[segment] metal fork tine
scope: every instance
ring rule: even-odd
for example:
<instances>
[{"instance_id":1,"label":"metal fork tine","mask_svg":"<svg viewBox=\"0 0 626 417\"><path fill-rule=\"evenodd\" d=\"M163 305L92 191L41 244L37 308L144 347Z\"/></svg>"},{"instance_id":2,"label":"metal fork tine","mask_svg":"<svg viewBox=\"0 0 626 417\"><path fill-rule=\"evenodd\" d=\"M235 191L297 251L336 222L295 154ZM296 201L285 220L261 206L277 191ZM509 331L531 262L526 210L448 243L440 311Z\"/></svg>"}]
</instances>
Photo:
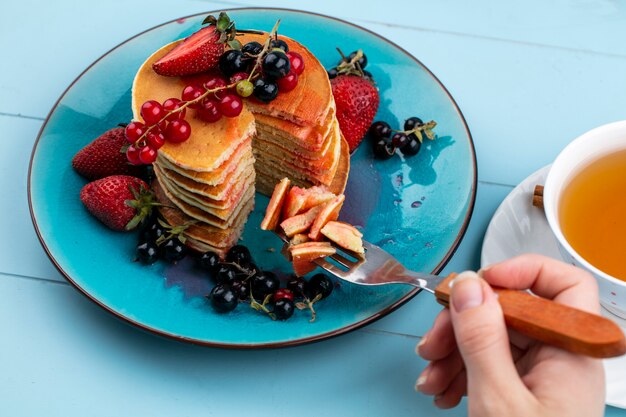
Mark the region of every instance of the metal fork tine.
<instances>
[{"instance_id":1,"label":"metal fork tine","mask_svg":"<svg viewBox=\"0 0 626 417\"><path fill-rule=\"evenodd\" d=\"M345 278L351 274L350 270L345 271L341 269L329 262L324 259L320 259L315 261L316 264L327 271L341 278Z\"/></svg>"},{"instance_id":2,"label":"metal fork tine","mask_svg":"<svg viewBox=\"0 0 626 417\"><path fill-rule=\"evenodd\" d=\"M330 256L331 258L341 265L349 269L350 268L353 266L353 263L348 260L342 256L338 254L335 254Z\"/></svg>"}]
</instances>

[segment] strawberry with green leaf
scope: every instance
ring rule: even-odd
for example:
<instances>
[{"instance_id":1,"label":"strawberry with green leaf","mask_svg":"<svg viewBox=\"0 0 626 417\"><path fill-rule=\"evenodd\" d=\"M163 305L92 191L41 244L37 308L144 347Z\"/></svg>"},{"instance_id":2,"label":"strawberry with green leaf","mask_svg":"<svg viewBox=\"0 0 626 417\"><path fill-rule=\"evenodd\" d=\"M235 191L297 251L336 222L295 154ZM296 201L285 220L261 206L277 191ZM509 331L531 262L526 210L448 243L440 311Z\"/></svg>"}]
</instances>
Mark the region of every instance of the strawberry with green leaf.
<instances>
[{"instance_id":1,"label":"strawberry with green leaf","mask_svg":"<svg viewBox=\"0 0 626 417\"><path fill-rule=\"evenodd\" d=\"M146 183L139 178L123 175L113 175L89 183L83 187L80 193L80 199L90 213L109 228L118 231L129 231L134 229L140 224L142 220L149 217L154 206L160 205Z\"/></svg>"},{"instance_id":2,"label":"strawberry with green leaf","mask_svg":"<svg viewBox=\"0 0 626 417\"><path fill-rule=\"evenodd\" d=\"M221 12L217 18L211 14L201 23L206 26L189 36L151 66L156 73L165 76L185 76L205 72L217 66L220 56L224 53L226 45L234 49L241 49L241 44L235 37L237 33L235 24L225 12Z\"/></svg>"},{"instance_id":3,"label":"strawberry with green leaf","mask_svg":"<svg viewBox=\"0 0 626 417\"><path fill-rule=\"evenodd\" d=\"M378 110L380 99L378 91L371 77L364 72L359 63L364 53L360 50L353 54L350 59L344 57L342 61L336 68L337 75L331 79L331 85L336 107L336 116L341 130L352 152L358 147L369 128Z\"/></svg>"}]
</instances>

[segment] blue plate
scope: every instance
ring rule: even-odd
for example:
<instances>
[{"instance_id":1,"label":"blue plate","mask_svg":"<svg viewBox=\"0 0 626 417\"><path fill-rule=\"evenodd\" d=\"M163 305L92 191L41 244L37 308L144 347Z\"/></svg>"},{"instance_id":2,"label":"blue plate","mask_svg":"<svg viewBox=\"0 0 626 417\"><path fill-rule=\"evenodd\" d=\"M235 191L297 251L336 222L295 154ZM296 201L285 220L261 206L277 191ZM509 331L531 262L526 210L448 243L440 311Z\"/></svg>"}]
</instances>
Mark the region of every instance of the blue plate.
<instances>
[{"instance_id":1,"label":"blue plate","mask_svg":"<svg viewBox=\"0 0 626 417\"><path fill-rule=\"evenodd\" d=\"M286 322L273 321L243 304L230 314L216 314L203 297L211 288L211 282L196 270L190 258L175 266L158 263L147 268L133 261L137 235L110 231L89 215L79 200L79 192L86 182L72 170L70 160L76 152L105 130L131 119L130 88L136 70L151 53L166 43L187 36L199 28L204 14L166 23L135 36L107 53L83 72L59 99L44 124L34 148L29 173L29 199L33 221L45 250L61 272L77 289L103 308L128 322L161 335L204 345L238 348L287 346L326 338L346 332L382 317L414 296L417 290L402 286L372 288L340 283L330 297L317 304L317 320L310 324L307 311L298 311ZM414 115L438 121L437 140L425 144L417 156L404 159L398 155L387 161L374 160L368 140L353 154L342 219L363 228L367 240L382 247L411 269L436 273L442 269L457 248L468 224L474 204L476 185L476 160L471 136L461 113L449 93L431 72L412 56L393 43L365 29L334 18L292 10L254 8L229 10L239 27L270 30L277 19L281 19L280 33L302 42L329 68L338 62L335 45L348 52L363 47L370 61L367 68L372 73L380 89L381 105L376 118L388 121L393 127L400 127L404 119ZM287 274L290 266L279 254L281 241L259 227L268 199L257 194L256 207L247 224L243 240L261 267Z\"/></svg>"}]
</instances>

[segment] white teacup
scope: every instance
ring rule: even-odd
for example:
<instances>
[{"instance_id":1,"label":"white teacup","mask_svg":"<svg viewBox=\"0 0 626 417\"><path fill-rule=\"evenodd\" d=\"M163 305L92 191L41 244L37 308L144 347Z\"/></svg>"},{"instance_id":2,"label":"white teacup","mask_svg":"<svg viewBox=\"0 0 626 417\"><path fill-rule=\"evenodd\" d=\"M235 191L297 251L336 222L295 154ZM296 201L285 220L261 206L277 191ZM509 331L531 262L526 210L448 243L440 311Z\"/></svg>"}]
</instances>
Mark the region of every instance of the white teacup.
<instances>
[{"instance_id":1,"label":"white teacup","mask_svg":"<svg viewBox=\"0 0 626 417\"><path fill-rule=\"evenodd\" d=\"M567 241L562 232L558 215L562 192L573 176L577 175L581 169L591 162L616 151L626 149L626 121L621 121L598 127L580 136L568 145L558 156L552 166L546 180L544 191L543 200L545 211L549 225L559 244L559 248L565 261L588 271L594 275L598 283L601 303L607 310L620 317L626 319L626 282L613 277L595 267L580 256Z\"/></svg>"}]
</instances>

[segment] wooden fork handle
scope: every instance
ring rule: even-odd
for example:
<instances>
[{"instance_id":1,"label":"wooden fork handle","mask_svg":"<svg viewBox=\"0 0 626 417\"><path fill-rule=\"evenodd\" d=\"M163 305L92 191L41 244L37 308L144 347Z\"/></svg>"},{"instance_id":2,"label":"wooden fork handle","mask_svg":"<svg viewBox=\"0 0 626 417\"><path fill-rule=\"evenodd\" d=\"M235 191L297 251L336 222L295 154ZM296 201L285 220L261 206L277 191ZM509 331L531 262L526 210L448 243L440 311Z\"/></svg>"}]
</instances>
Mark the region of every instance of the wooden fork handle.
<instances>
[{"instance_id":1,"label":"wooden fork handle","mask_svg":"<svg viewBox=\"0 0 626 417\"><path fill-rule=\"evenodd\" d=\"M620 356L626 354L626 340L624 334L618 325L609 319L533 295L527 292L493 287L504 314L507 327L541 342L575 353L598 358L606 358ZM452 274L439 284L435 290L435 295L439 303L448 308L451 289L450 284L456 275Z\"/></svg>"}]
</instances>

